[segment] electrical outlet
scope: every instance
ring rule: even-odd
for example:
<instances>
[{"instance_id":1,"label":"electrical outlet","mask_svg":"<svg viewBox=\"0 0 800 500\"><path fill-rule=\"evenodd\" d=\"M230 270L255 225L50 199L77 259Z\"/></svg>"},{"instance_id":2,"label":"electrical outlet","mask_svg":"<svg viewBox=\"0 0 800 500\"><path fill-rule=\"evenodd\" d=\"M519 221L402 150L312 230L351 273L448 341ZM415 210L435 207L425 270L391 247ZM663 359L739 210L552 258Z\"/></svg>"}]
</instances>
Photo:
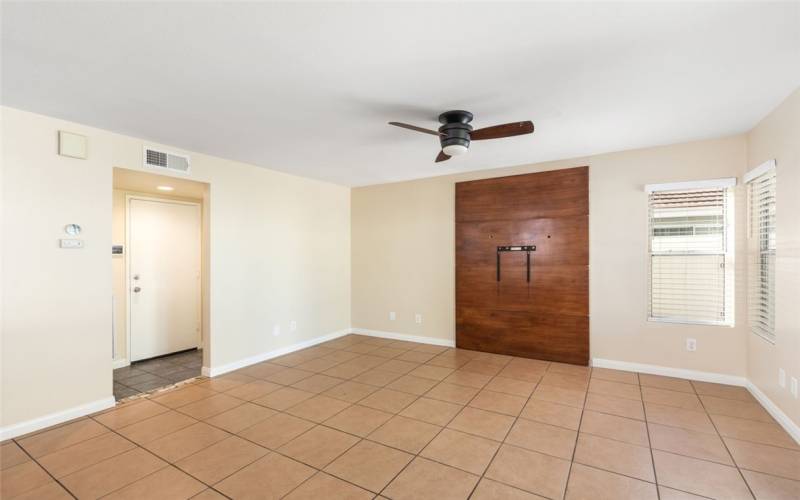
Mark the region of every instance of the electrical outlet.
<instances>
[{"instance_id":1,"label":"electrical outlet","mask_svg":"<svg viewBox=\"0 0 800 500\"><path fill-rule=\"evenodd\" d=\"M275 324L277 325L274 325L272 334L276 337L280 335L281 333L280 325L279 324Z\"/></svg>"},{"instance_id":2,"label":"electrical outlet","mask_svg":"<svg viewBox=\"0 0 800 500\"><path fill-rule=\"evenodd\" d=\"M297 322L293 320L290 323L290 331L292 331L292 332L297 330Z\"/></svg>"},{"instance_id":3,"label":"electrical outlet","mask_svg":"<svg viewBox=\"0 0 800 500\"><path fill-rule=\"evenodd\" d=\"M422 324L422 315L423 314L417 313L415 315L415 322L418 324Z\"/></svg>"},{"instance_id":4,"label":"electrical outlet","mask_svg":"<svg viewBox=\"0 0 800 500\"><path fill-rule=\"evenodd\" d=\"M696 339L691 338L687 338L686 341L686 350L692 352L696 351L697 347L697 343Z\"/></svg>"},{"instance_id":5,"label":"electrical outlet","mask_svg":"<svg viewBox=\"0 0 800 500\"><path fill-rule=\"evenodd\" d=\"M394 311L390 311L392 312L389 312L389 320L391 321L395 321L396 319L396 313Z\"/></svg>"},{"instance_id":6,"label":"electrical outlet","mask_svg":"<svg viewBox=\"0 0 800 500\"><path fill-rule=\"evenodd\" d=\"M785 388L786 386L786 373L784 369L783 368L779 368L778 381L778 383L781 388Z\"/></svg>"},{"instance_id":7,"label":"electrical outlet","mask_svg":"<svg viewBox=\"0 0 800 500\"><path fill-rule=\"evenodd\" d=\"M796 399L798 398L798 379L795 377L791 377L790 382L790 391L793 397Z\"/></svg>"}]
</instances>

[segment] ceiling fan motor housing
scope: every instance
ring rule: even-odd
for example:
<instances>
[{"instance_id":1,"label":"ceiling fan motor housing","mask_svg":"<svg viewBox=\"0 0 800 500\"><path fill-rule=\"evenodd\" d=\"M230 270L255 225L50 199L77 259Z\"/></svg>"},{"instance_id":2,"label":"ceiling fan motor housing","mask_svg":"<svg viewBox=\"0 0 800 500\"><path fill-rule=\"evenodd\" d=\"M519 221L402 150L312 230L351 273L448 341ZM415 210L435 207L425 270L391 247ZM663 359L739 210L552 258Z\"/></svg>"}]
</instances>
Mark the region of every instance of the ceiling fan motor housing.
<instances>
[{"instance_id":1,"label":"ceiling fan motor housing","mask_svg":"<svg viewBox=\"0 0 800 500\"><path fill-rule=\"evenodd\" d=\"M438 131L446 135L440 136L442 151L448 146L461 146L465 148L469 148L470 142L470 134L474 128L469 123L474 118L471 112L459 110L443 112L439 117L439 121L443 124Z\"/></svg>"}]
</instances>

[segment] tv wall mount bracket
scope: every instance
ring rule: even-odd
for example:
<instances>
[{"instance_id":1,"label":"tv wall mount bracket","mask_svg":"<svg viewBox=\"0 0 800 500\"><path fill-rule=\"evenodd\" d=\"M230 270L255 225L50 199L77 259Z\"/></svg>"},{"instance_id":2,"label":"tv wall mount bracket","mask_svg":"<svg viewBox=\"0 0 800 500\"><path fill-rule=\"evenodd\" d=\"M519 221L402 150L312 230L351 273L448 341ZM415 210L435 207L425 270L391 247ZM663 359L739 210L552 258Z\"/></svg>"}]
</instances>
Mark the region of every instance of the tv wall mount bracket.
<instances>
[{"instance_id":1,"label":"tv wall mount bracket","mask_svg":"<svg viewBox=\"0 0 800 500\"><path fill-rule=\"evenodd\" d=\"M499 284L501 280L501 254L505 252L526 252L526 280L529 284L531 280L531 252L536 251L536 245L523 245L521 246L497 246L496 261L496 280Z\"/></svg>"}]
</instances>

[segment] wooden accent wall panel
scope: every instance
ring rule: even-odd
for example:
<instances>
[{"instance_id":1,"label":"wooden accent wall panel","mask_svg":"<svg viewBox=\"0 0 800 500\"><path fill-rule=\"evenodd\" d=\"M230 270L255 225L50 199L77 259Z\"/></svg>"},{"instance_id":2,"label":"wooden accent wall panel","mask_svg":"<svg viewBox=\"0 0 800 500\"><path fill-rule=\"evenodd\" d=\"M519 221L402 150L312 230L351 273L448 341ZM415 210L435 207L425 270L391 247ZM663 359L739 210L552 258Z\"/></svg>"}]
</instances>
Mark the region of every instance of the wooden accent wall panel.
<instances>
[{"instance_id":1,"label":"wooden accent wall panel","mask_svg":"<svg viewBox=\"0 0 800 500\"><path fill-rule=\"evenodd\" d=\"M589 240L588 167L576 168L465 182L456 184L456 345L461 348L586 365L589 358ZM536 245L537 249L532 255L532 275L530 285L526 281L525 252L506 252L501 255L501 282L496 281L496 248L508 245Z\"/></svg>"}]
</instances>

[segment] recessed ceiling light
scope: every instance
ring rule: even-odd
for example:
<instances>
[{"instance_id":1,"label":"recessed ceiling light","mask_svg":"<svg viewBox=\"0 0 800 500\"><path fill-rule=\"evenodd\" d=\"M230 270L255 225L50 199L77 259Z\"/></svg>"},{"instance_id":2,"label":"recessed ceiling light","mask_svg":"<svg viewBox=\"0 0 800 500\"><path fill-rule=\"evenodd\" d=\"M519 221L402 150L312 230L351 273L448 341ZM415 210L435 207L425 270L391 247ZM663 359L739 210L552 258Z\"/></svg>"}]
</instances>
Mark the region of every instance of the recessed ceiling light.
<instances>
[{"instance_id":1,"label":"recessed ceiling light","mask_svg":"<svg viewBox=\"0 0 800 500\"><path fill-rule=\"evenodd\" d=\"M156 187L156 189L160 191L173 191L174 189L173 187L164 185L161 185Z\"/></svg>"}]
</instances>

